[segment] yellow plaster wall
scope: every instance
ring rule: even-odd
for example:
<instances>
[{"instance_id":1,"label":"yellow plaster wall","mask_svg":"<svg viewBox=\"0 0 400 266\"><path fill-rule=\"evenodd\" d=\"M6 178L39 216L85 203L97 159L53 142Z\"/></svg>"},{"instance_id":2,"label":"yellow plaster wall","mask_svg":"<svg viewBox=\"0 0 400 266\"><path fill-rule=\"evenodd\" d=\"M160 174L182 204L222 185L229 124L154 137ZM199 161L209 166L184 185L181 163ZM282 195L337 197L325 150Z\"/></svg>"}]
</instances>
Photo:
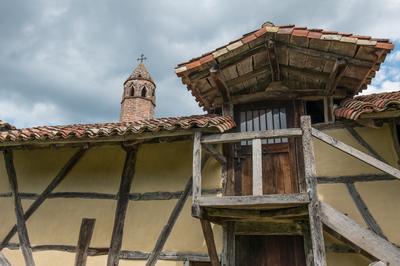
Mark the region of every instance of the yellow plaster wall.
<instances>
[{"instance_id":1,"label":"yellow plaster wall","mask_svg":"<svg viewBox=\"0 0 400 266\"><path fill-rule=\"evenodd\" d=\"M366 203L370 211L390 241L400 245L400 231L398 225L400 221L400 181L381 181L379 182L370 182L356 183L356 187L362 198ZM380 171L342 152L337 150L318 140L314 139L314 146L316 161L317 175L322 176L338 176L372 174L383 174ZM333 207L346 214L360 224L367 227L362 217L359 213L344 184L322 184L318 186L319 199L332 205ZM396 153L389 125L385 125L380 129L364 128L356 128L356 130L370 145L374 150L393 166L398 168L397 162L399 158ZM344 129L334 129L332 130L325 130L324 132L362 151L367 152L365 148L359 145L350 134ZM332 260L331 265L368 265L365 263L357 262L349 258L355 255L344 255L328 254L328 260Z\"/></svg>"},{"instance_id":2,"label":"yellow plaster wall","mask_svg":"<svg viewBox=\"0 0 400 266\"><path fill-rule=\"evenodd\" d=\"M47 244L76 245L82 218L96 218L94 234L91 242L91 247L105 247L109 246L112 231L116 201L112 200L72 199L47 199L27 222L30 239L33 246ZM142 145L138 154L136 172L130 193L157 191L182 191L192 171L192 142L176 142L169 143ZM72 191L85 192L117 193L125 156L125 152L117 145L91 148L55 191L60 192ZM130 201L126 217L122 249L151 252L156 240L177 201L177 199L160 201ZM76 150L63 148L55 150L44 149L36 150L15 151L14 156L20 191L39 193L45 188L58 171ZM191 217L191 198L189 198L164 248L167 251L196 252L207 253L199 221ZM53 251L49 252L33 252L38 265L73 265L74 254ZM8 198L0 198L0 208L3 214L0 218L0 239L4 236L15 222L12 199ZM209 160L203 173L203 188L220 188L219 174L220 167L213 159ZM23 259L20 251L4 249L4 253L14 265L23 265ZM0 193L9 191L3 160L0 160ZM106 256L89 257L88 265L105 265ZM222 231L219 226L214 226L217 248L221 250ZM142 261L124 261L119 265L145 265ZM182 262L160 261L157 265L182 265ZM32 200L22 200L25 211L29 206ZM11 242L18 243L18 239L15 235Z\"/></svg>"}]
</instances>

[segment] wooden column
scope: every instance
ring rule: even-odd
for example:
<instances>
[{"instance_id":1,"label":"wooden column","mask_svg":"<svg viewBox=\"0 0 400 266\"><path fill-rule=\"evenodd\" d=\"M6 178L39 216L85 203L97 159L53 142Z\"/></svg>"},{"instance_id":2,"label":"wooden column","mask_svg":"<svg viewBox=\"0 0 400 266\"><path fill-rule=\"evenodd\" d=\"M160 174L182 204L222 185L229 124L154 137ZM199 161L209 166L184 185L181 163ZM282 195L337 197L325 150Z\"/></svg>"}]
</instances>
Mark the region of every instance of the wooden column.
<instances>
[{"instance_id":1,"label":"wooden column","mask_svg":"<svg viewBox=\"0 0 400 266\"><path fill-rule=\"evenodd\" d=\"M310 199L309 208L308 206L309 214L309 220L313 254L314 264L316 266L326 266L326 258L324 241L322 224L320 216L320 207L318 199L316 173L314 153L312 141L311 128L311 118L308 116L301 116L301 128L303 132L302 140L303 148L304 159L305 177L306 181L307 189Z\"/></svg>"},{"instance_id":2,"label":"wooden column","mask_svg":"<svg viewBox=\"0 0 400 266\"><path fill-rule=\"evenodd\" d=\"M109 252L108 253L107 266L114 266L119 265L119 259L122 243L123 233L125 218L129 200L129 195L131 186L135 172L135 168L138 146L128 148L120 183L117 201L117 205L115 213L114 224L110 246Z\"/></svg>"},{"instance_id":3,"label":"wooden column","mask_svg":"<svg viewBox=\"0 0 400 266\"><path fill-rule=\"evenodd\" d=\"M90 243L93 233L96 219L90 219L84 218L82 220L77 247L76 255L75 260L75 266L85 266L86 264L87 256Z\"/></svg>"},{"instance_id":4,"label":"wooden column","mask_svg":"<svg viewBox=\"0 0 400 266\"><path fill-rule=\"evenodd\" d=\"M234 266L235 264L235 222L229 221L224 225L223 230L223 254L221 259L222 261L222 265L225 266Z\"/></svg>"},{"instance_id":5,"label":"wooden column","mask_svg":"<svg viewBox=\"0 0 400 266\"><path fill-rule=\"evenodd\" d=\"M206 220L200 219L201 224L203 232L203 233L207 247L209 256L210 256L210 261L212 266L220 266L219 260L215 244L214 237L212 229L211 224L210 222Z\"/></svg>"},{"instance_id":6,"label":"wooden column","mask_svg":"<svg viewBox=\"0 0 400 266\"><path fill-rule=\"evenodd\" d=\"M201 174L201 158L202 154L201 139L201 132L195 132L194 136L193 151L193 170L192 168L193 174L193 190L192 188L193 194L193 203L195 204L197 198L201 196L201 190L202 188L201 183L202 179Z\"/></svg>"},{"instance_id":7,"label":"wooden column","mask_svg":"<svg viewBox=\"0 0 400 266\"><path fill-rule=\"evenodd\" d=\"M25 221L29 219L31 216L42 204L50 195L55 188L64 180L67 175L74 167L85 153L88 148L86 147L81 148L75 153L73 155L61 169L54 178L51 182L46 188L39 196L30 206L25 213L24 216ZM1 242L0 249L1 250L6 246L17 231L17 225L14 225L12 229L8 233Z\"/></svg>"},{"instance_id":8,"label":"wooden column","mask_svg":"<svg viewBox=\"0 0 400 266\"><path fill-rule=\"evenodd\" d=\"M252 179L252 185L253 183L252 189L253 195L263 195L263 189L262 182L263 184L262 175L262 144L261 139L253 139L252 142L252 170L253 174Z\"/></svg>"},{"instance_id":9,"label":"wooden column","mask_svg":"<svg viewBox=\"0 0 400 266\"><path fill-rule=\"evenodd\" d=\"M19 194L18 186L16 173L14 165L13 154L12 150L4 150L4 156L5 164L9 181L10 187L14 201L14 207L16 216L17 224L17 228L20 246L24 257L25 263L28 266L33 266L35 265L33 257L29 238L24 216L22 204L20 199Z\"/></svg>"}]
</instances>

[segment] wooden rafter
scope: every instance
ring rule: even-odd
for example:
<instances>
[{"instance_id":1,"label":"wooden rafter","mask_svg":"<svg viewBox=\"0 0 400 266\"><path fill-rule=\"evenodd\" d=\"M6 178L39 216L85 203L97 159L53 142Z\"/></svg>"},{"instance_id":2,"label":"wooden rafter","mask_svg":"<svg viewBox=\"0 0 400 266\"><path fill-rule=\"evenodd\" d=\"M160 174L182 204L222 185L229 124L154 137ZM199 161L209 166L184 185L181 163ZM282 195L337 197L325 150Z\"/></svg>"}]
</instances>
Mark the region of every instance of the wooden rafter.
<instances>
[{"instance_id":1,"label":"wooden rafter","mask_svg":"<svg viewBox=\"0 0 400 266\"><path fill-rule=\"evenodd\" d=\"M133 179L135 172L136 161L138 146L134 146L127 149L126 157L121 178L118 195L117 204L115 212L113 229L109 252L108 250L107 266L115 266L119 265L120 254L121 250L123 234L125 218L129 200L129 195Z\"/></svg>"},{"instance_id":2,"label":"wooden rafter","mask_svg":"<svg viewBox=\"0 0 400 266\"><path fill-rule=\"evenodd\" d=\"M35 200L30 206L24 214L24 219L27 221L32 215L43 203L47 198L49 198L52 192L65 178L68 174L78 162L85 153L88 148L84 146L77 151L67 162L60 170L47 187L43 191ZM2 241L0 247L1 251L8 243L17 231L17 225L14 225Z\"/></svg>"},{"instance_id":3,"label":"wooden rafter","mask_svg":"<svg viewBox=\"0 0 400 266\"><path fill-rule=\"evenodd\" d=\"M0 252L0 265L3 266L11 266L11 264L3 254L4 253Z\"/></svg>"},{"instance_id":4,"label":"wooden rafter","mask_svg":"<svg viewBox=\"0 0 400 266\"><path fill-rule=\"evenodd\" d=\"M227 86L224 81L219 70L218 66L213 66L210 70L210 76L213 82L220 93L222 97L222 98L225 103L230 102L231 98L230 93Z\"/></svg>"},{"instance_id":5,"label":"wooden rafter","mask_svg":"<svg viewBox=\"0 0 400 266\"><path fill-rule=\"evenodd\" d=\"M305 176L306 184L310 199L310 203L308 207L309 215L309 219L314 265L322 266L326 266L326 260L325 247L323 233L322 224L320 216L320 207L318 199L317 188L316 173L314 151L312 142L311 119L309 116L301 116L301 126L303 133L302 139L304 160Z\"/></svg>"},{"instance_id":6,"label":"wooden rafter","mask_svg":"<svg viewBox=\"0 0 400 266\"><path fill-rule=\"evenodd\" d=\"M270 67L272 81L279 81L281 80L280 71L279 61L278 60L276 47L274 41L270 39L269 38L266 42L267 54L268 63Z\"/></svg>"},{"instance_id":7,"label":"wooden rafter","mask_svg":"<svg viewBox=\"0 0 400 266\"><path fill-rule=\"evenodd\" d=\"M327 95L332 95L334 92L342 77L343 77L348 65L346 61L342 59L337 59L330 74L326 84L325 86L325 90Z\"/></svg>"},{"instance_id":8,"label":"wooden rafter","mask_svg":"<svg viewBox=\"0 0 400 266\"><path fill-rule=\"evenodd\" d=\"M200 219L200 221L202 229L206 244L209 256L210 256L210 261L212 266L220 266L219 258L218 255L215 244L213 231L212 230L211 224L210 222L206 220Z\"/></svg>"},{"instance_id":9,"label":"wooden rafter","mask_svg":"<svg viewBox=\"0 0 400 266\"><path fill-rule=\"evenodd\" d=\"M85 266L86 264L90 242L93 234L96 219L89 219L85 218L83 219L82 219L77 248L75 260L75 266Z\"/></svg>"},{"instance_id":10,"label":"wooden rafter","mask_svg":"<svg viewBox=\"0 0 400 266\"><path fill-rule=\"evenodd\" d=\"M362 216L364 220L370 229L382 238L387 239L387 238L384 234L381 228L370 212L366 204L357 190L354 184L355 183L347 183L346 186L358 210Z\"/></svg>"},{"instance_id":11,"label":"wooden rafter","mask_svg":"<svg viewBox=\"0 0 400 266\"><path fill-rule=\"evenodd\" d=\"M22 204L18 193L18 185L16 173L14 163L12 150L4 150L4 156L5 164L11 190L13 195L15 214L16 216L18 236L24 259L27 266L34 266L35 264L33 257L28 233L24 216Z\"/></svg>"},{"instance_id":12,"label":"wooden rafter","mask_svg":"<svg viewBox=\"0 0 400 266\"><path fill-rule=\"evenodd\" d=\"M373 174L371 175L364 175L342 176L321 176L317 177L317 180L319 184L330 184L345 183L366 182L387 181L398 180L400 180L390 175L380 174Z\"/></svg>"}]
</instances>

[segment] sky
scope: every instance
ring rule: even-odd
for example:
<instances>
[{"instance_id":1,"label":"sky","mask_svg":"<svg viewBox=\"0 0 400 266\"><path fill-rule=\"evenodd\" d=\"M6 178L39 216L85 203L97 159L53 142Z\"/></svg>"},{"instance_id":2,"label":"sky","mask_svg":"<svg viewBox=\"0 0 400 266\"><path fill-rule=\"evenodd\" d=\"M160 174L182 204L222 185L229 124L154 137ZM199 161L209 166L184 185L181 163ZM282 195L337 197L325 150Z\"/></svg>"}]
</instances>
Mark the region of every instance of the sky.
<instances>
[{"instance_id":1,"label":"sky","mask_svg":"<svg viewBox=\"0 0 400 266\"><path fill-rule=\"evenodd\" d=\"M365 93L400 90L400 1L396 0L319 0L309 1L287 0L276 1L262 0L175 0L171 1L153 0L136 1L102 0L91 1L79 0L41 0L33 1L1 0L0 5L0 118L20 128L41 125L106 122L118 121L123 83L139 62L135 61L143 52L148 59L145 63L157 85L157 117L189 115L202 113L194 99L174 73L175 65L221 46L260 26L263 22L270 21L276 24L292 24L391 39L396 46Z\"/></svg>"}]
</instances>

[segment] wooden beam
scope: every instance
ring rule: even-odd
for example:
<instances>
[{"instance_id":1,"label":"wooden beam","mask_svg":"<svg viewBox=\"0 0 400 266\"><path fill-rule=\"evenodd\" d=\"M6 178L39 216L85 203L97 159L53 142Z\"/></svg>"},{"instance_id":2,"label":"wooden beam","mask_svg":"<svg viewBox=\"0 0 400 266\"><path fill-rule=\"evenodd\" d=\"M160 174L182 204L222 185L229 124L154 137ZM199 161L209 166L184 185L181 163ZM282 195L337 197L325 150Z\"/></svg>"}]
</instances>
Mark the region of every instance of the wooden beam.
<instances>
[{"instance_id":1,"label":"wooden beam","mask_svg":"<svg viewBox=\"0 0 400 266\"><path fill-rule=\"evenodd\" d=\"M89 246L91 241L94 229L96 219L91 219L85 218L83 219L82 220L81 225L77 247L75 261L75 266L85 266L86 264Z\"/></svg>"},{"instance_id":2,"label":"wooden beam","mask_svg":"<svg viewBox=\"0 0 400 266\"><path fill-rule=\"evenodd\" d=\"M209 262L210 260L209 256L204 253L188 252L184 252L164 251L159 255L159 260L172 261L186 261L205 262ZM35 252L56 251L72 253L76 252L77 247L72 245L38 245L36 246L32 246L32 251ZM120 256L120 260L133 260L146 261L149 255L149 252L130 250L121 250ZM88 252L88 256L103 256L108 254L109 247L104 247L90 248L89 246ZM7 247L8 249L13 250L19 249L19 244L10 243Z\"/></svg>"},{"instance_id":3,"label":"wooden beam","mask_svg":"<svg viewBox=\"0 0 400 266\"><path fill-rule=\"evenodd\" d=\"M23 216L26 222L32 215L43 203L51 194L57 186L61 183L82 157L88 149L86 145L77 151L67 162L60 170L50 183L36 199L29 207ZM0 251L5 247L17 231L17 225L14 225L2 241L0 247Z\"/></svg>"},{"instance_id":4,"label":"wooden beam","mask_svg":"<svg viewBox=\"0 0 400 266\"><path fill-rule=\"evenodd\" d=\"M268 65L265 65L267 66L261 68L237 77L233 79L225 81L228 87L228 88L233 87L239 84L249 80L265 73L269 72Z\"/></svg>"},{"instance_id":5,"label":"wooden beam","mask_svg":"<svg viewBox=\"0 0 400 266\"><path fill-rule=\"evenodd\" d=\"M211 224L210 222L206 220L200 219L200 221L203 233L207 247L208 253L210 257L210 261L212 266L220 266L220 264L215 244L214 237L212 229Z\"/></svg>"},{"instance_id":6,"label":"wooden beam","mask_svg":"<svg viewBox=\"0 0 400 266\"><path fill-rule=\"evenodd\" d=\"M347 183L346 185L349 192L358 210L362 216L364 220L370 229L371 230L381 237L387 240L387 239L379 225L370 212L366 204L357 190L354 184L355 183Z\"/></svg>"},{"instance_id":7,"label":"wooden beam","mask_svg":"<svg viewBox=\"0 0 400 266\"><path fill-rule=\"evenodd\" d=\"M400 170L397 169L373 157L354 148L328 135L322 132L312 128L312 135L335 148L340 150L366 163L372 166L393 176L400 179Z\"/></svg>"},{"instance_id":8,"label":"wooden beam","mask_svg":"<svg viewBox=\"0 0 400 266\"><path fill-rule=\"evenodd\" d=\"M332 95L336 88L339 82L344 75L345 72L347 68L347 63L345 60L341 59L337 59L330 74L326 84L325 86L325 90L327 95Z\"/></svg>"},{"instance_id":9,"label":"wooden beam","mask_svg":"<svg viewBox=\"0 0 400 266\"><path fill-rule=\"evenodd\" d=\"M238 221L235 228L236 235L303 235L302 229L300 225L295 223L281 222L282 223L276 222L247 222L249 221L244 222Z\"/></svg>"},{"instance_id":10,"label":"wooden beam","mask_svg":"<svg viewBox=\"0 0 400 266\"><path fill-rule=\"evenodd\" d=\"M262 169L262 144L261 139L253 139L252 142L252 174L253 172L252 179L253 183L252 181L253 186L252 189L253 195L257 196L259 195L263 195L263 190Z\"/></svg>"},{"instance_id":11,"label":"wooden beam","mask_svg":"<svg viewBox=\"0 0 400 266\"><path fill-rule=\"evenodd\" d=\"M155 245L147 261L146 266L151 266L156 264L159 256L178 218L184 206L184 205L192 190L193 180L191 176L185 186L184 190L171 213L167 222L164 226L162 230L159 235Z\"/></svg>"},{"instance_id":12,"label":"wooden beam","mask_svg":"<svg viewBox=\"0 0 400 266\"><path fill-rule=\"evenodd\" d=\"M279 129L262 131L252 132L229 133L219 134L206 135L201 138L201 143L205 144L209 144L228 143L239 142L242 140L247 140L260 139L278 137L285 137L300 136L302 133L301 129L295 128L288 129Z\"/></svg>"},{"instance_id":13,"label":"wooden beam","mask_svg":"<svg viewBox=\"0 0 400 266\"><path fill-rule=\"evenodd\" d=\"M314 151L312 142L311 129L311 118L308 116L301 116L301 126L303 134L302 140L304 161L305 175L306 184L310 199L310 203L308 208L309 212L309 217L310 229L313 253L313 257L314 265L322 266L326 266L326 259L324 239L323 234L322 223L320 217L320 208L319 204L317 191L316 172L315 164Z\"/></svg>"},{"instance_id":14,"label":"wooden beam","mask_svg":"<svg viewBox=\"0 0 400 266\"><path fill-rule=\"evenodd\" d=\"M276 194L256 196L234 196L212 197L200 197L196 200L198 204L203 207L237 207L262 205L266 208L276 206L284 207L285 206L292 206L307 205L309 202L309 196L305 193L300 193L296 194Z\"/></svg>"},{"instance_id":15,"label":"wooden beam","mask_svg":"<svg viewBox=\"0 0 400 266\"><path fill-rule=\"evenodd\" d=\"M192 190L193 196L193 202L194 204L201 195L201 193L202 185L201 187L202 177L201 173L202 155L201 134L200 132L196 132L194 135L193 146L193 166L192 171L193 171L192 175L193 179L193 186Z\"/></svg>"},{"instance_id":16,"label":"wooden beam","mask_svg":"<svg viewBox=\"0 0 400 266\"><path fill-rule=\"evenodd\" d=\"M353 127L346 127L346 129L355 140L362 146L367 149L368 152L372 154L375 158L383 162L387 163L387 161L374 150L364 139Z\"/></svg>"},{"instance_id":17,"label":"wooden beam","mask_svg":"<svg viewBox=\"0 0 400 266\"><path fill-rule=\"evenodd\" d=\"M111 241L110 246L108 253L107 266L115 266L119 265L119 261L122 242L124 225L126 213L128 206L129 198L129 194L131 186L135 172L136 161L138 146L134 147L130 147L127 151L126 157L120 183L117 202L117 206L115 212L114 223Z\"/></svg>"},{"instance_id":18,"label":"wooden beam","mask_svg":"<svg viewBox=\"0 0 400 266\"><path fill-rule=\"evenodd\" d=\"M228 89L226 84L221 76L218 66L213 66L210 70L210 75L211 79L216 86L222 97L224 102L225 102L229 103L231 99L229 90Z\"/></svg>"},{"instance_id":19,"label":"wooden beam","mask_svg":"<svg viewBox=\"0 0 400 266\"><path fill-rule=\"evenodd\" d=\"M29 237L24 216L22 204L18 194L19 194L17 178L14 163L13 154L12 150L3 150L5 164L9 182L11 192L12 192L14 203L14 207L16 218L17 223L16 223L19 240L21 247L25 263L28 266L34 266L35 264L32 254Z\"/></svg>"},{"instance_id":20,"label":"wooden beam","mask_svg":"<svg viewBox=\"0 0 400 266\"><path fill-rule=\"evenodd\" d=\"M379 174L373 174L371 175L364 175L344 176L332 176L334 177L326 176L321 176L317 177L317 180L319 184L330 184L345 183L366 182L387 181L400 180L390 175L384 174L385 175Z\"/></svg>"},{"instance_id":21,"label":"wooden beam","mask_svg":"<svg viewBox=\"0 0 400 266\"><path fill-rule=\"evenodd\" d=\"M117 194L102 193L92 192L54 192L48 195L47 199L62 198L90 199L111 200L117 200ZM145 201L164 200L179 199L183 192L184 191L175 191L171 192L167 191L154 191L156 192L134 193L129 193L129 201ZM19 193L20 198L23 199L35 200L40 197L40 194L32 193ZM203 189L201 194L210 195L215 195L222 192L222 188L212 188L210 189ZM7 192L5 193L0 193L0 198L7 198L12 197L12 192Z\"/></svg>"},{"instance_id":22,"label":"wooden beam","mask_svg":"<svg viewBox=\"0 0 400 266\"><path fill-rule=\"evenodd\" d=\"M223 227L223 246L222 259L221 257L222 262L221 264L225 266L234 266L235 264L235 222L226 222L226 223Z\"/></svg>"},{"instance_id":23,"label":"wooden beam","mask_svg":"<svg viewBox=\"0 0 400 266\"><path fill-rule=\"evenodd\" d=\"M267 41L266 39L267 56L268 61L270 68L272 81L280 81L281 79L279 61L277 55L276 47L275 45L275 41L268 39Z\"/></svg>"},{"instance_id":24,"label":"wooden beam","mask_svg":"<svg viewBox=\"0 0 400 266\"><path fill-rule=\"evenodd\" d=\"M326 203L321 202L321 217L324 224L357 246L378 259L387 263L390 265L400 265L400 249L371 231L360 226L353 220L342 213L339 212Z\"/></svg>"},{"instance_id":25,"label":"wooden beam","mask_svg":"<svg viewBox=\"0 0 400 266\"><path fill-rule=\"evenodd\" d=\"M11 264L3 254L4 253L0 252L0 266L11 266Z\"/></svg>"},{"instance_id":26,"label":"wooden beam","mask_svg":"<svg viewBox=\"0 0 400 266\"><path fill-rule=\"evenodd\" d=\"M222 165L224 165L228 162L227 161L226 157L219 152L215 147L209 144L204 144L203 146L206 151L213 156L214 159Z\"/></svg>"}]
</instances>

